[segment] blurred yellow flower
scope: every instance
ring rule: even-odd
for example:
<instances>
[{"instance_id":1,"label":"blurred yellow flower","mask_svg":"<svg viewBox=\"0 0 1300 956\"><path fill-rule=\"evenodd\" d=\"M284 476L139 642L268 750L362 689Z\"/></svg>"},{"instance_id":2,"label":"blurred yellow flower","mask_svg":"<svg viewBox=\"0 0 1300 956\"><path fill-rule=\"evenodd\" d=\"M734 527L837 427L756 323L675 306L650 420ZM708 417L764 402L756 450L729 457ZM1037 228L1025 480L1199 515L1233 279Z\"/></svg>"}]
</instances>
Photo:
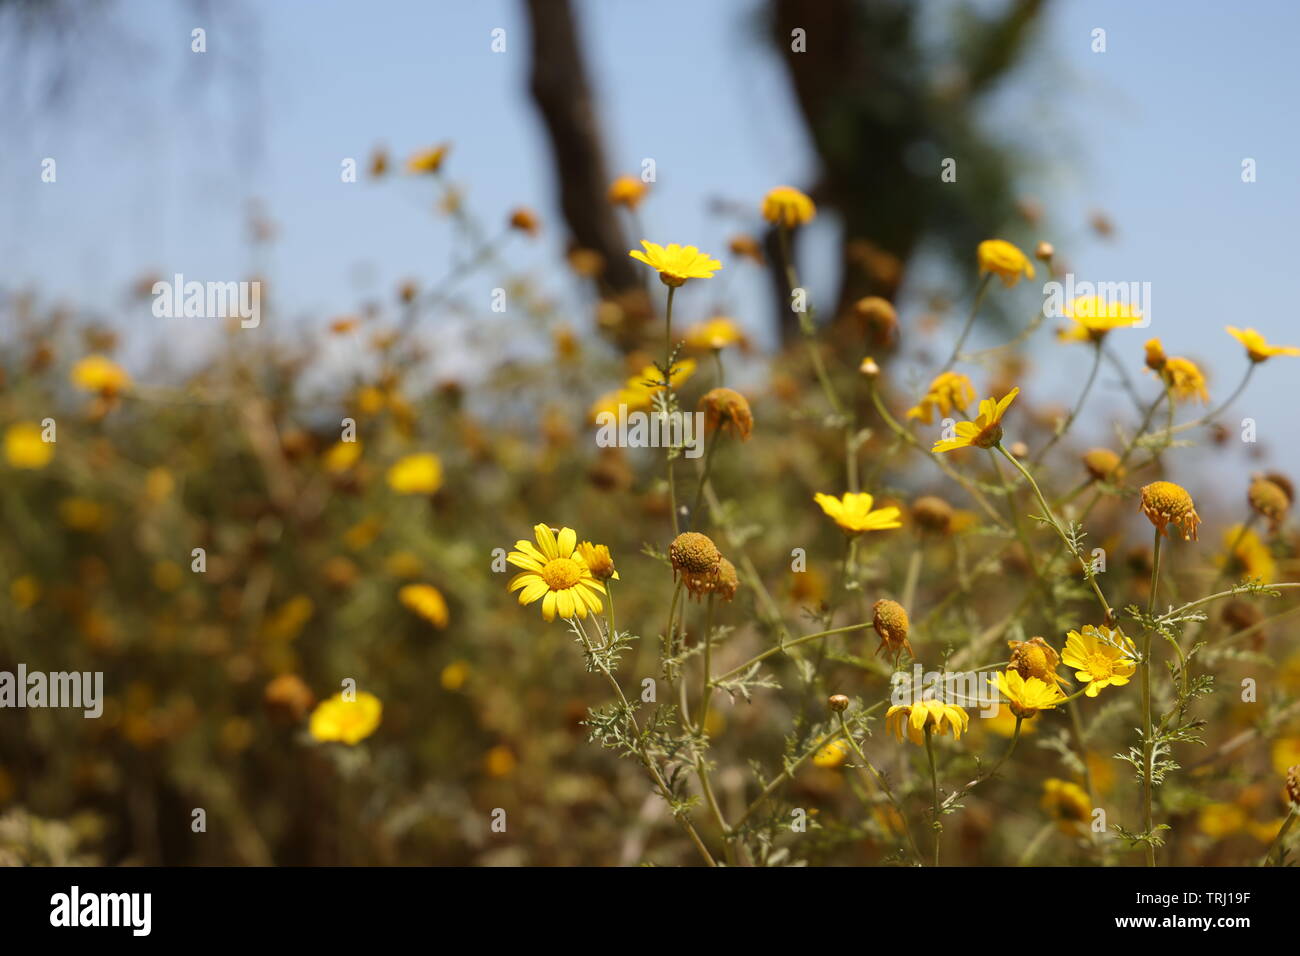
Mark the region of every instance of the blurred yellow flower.
<instances>
[{"instance_id":1,"label":"blurred yellow flower","mask_svg":"<svg viewBox=\"0 0 1300 956\"><path fill-rule=\"evenodd\" d=\"M407 172L417 174L426 174L438 172L450 148L450 144L441 144L437 146L418 151L409 157L406 164Z\"/></svg>"},{"instance_id":2,"label":"blurred yellow flower","mask_svg":"<svg viewBox=\"0 0 1300 956\"><path fill-rule=\"evenodd\" d=\"M1271 357L1280 356L1295 356L1300 355L1300 347L1273 345L1269 344L1262 335L1253 328L1239 329L1233 326L1227 326L1226 331L1240 342L1246 348L1248 356L1252 362L1262 362Z\"/></svg>"},{"instance_id":3,"label":"blurred yellow flower","mask_svg":"<svg viewBox=\"0 0 1300 956\"><path fill-rule=\"evenodd\" d=\"M360 460L362 453L362 443L358 441L338 441L325 451L322 457L322 465L325 470L333 474L339 474L349 470Z\"/></svg>"},{"instance_id":4,"label":"blurred yellow flower","mask_svg":"<svg viewBox=\"0 0 1300 956\"><path fill-rule=\"evenodd\" d=\"M1247 817L1243 810L1234 804L1222 803L1213 803L1200 808L1197 821L1197 826L1201 833L1213 839L1221 839L1242 831L1247 823Z\"/></svg>"},{"instance_id":5,"label":"blurred yellow flower","mask_svg":"<svg viewBox=\"0 0 1300 956\"><path fill-rule=\"evenodd\" d=\"M354 701L345 700L341 692L317 705L309 718L309 733L315 740L325 742L340 742L353 746L372 734L380 724L382 715L382 702L375 696L367 692L356 692Z\"/></svg>"},{"instance_id":6,"label":"blurred yellow flower","mask_svg":"<svg viewBox=\"0 0 1300 956\"><path fill-rule=\"evenodd\" d=\"M436 455L429 453L420 453L403 457L390 468L387 474L387 481L391 489L400 494L415 494L432 495L442 486L442 468L440 460Z\"/></svg>"},{"instance_id":7,"label":"blurred yellow flower","mask_svg":"<svg viewBox=\"0 0 1300 956\"><path fill-rule=\"evenodd\" d=\"M497 745L490 749L484 757L484 768L489 776L500 778L510 775L517 766L517 760L512 750L507 745Z\"/></svg>"},{"instance_id":8,"label":"blurred yellow flower","mask_svg":"<svg viewBox=\"0 0 1300 956\"><path fill-rule=\"evenodd\" d=\"M262 635L265 639L275 642L288 642L297 637L315 612L315 604L307 595L299 594L289 599L266 617L262 625Z\"/></svg>"},{"instance_id":9,"label":"blurred yellow flower","mask_svg":"<svg viewBox=\"0 0 1300 956\"><path fill-rule=\"evenodd\" d=\"M695 324L686 331L685 338L688 347L699 350L720 350L732 345L747 346L747 338L735 321L727 317L717 316Z\"/></svg>"},{"instance_id":10,"label":"blurred yellow flower","mask_svg":"<svg viewBox=\"0 0 1300 956\"><path fill-rule=\"evenodd\" d=\"M1300 736L1279 737L1273 744L1271 754L1272 764L1276 773L1285 775L1290 767L1300 763Z\"/></svg>"},{"instance_id":11,"label":"blurred yellow flower","mask_svg":"<svg viewBox=\"0 0 1300 956\"><path fill-rule=\"evenodd\" d=\"M1014 735L1017 718L1006 703L999 703L997 712L992 716L983 719L981 726L998 735L1005 738L1010 738ZM1035 725L1031 722L1022 724L1021 734L1033 733L1036 729Z\"/></svg>"},{"instance_id":12,"label":"blurred yellow flower","mask_svg":"<svg viewBox=\"0 0 1300 956\"><path fill-rule=\"evenodd\" d=\"M1161 371L1162 379L1167 383L1174 398L1181 401L1197 400L1207 404L1209 400L1205 377L1197 365L1190 360L1182 357L1168 357Z\"/></svg>"},{"instance_id":13,"label":"blurred yellow flower","mask_svg":"<svg viewBox=\"0 0 1300 956\"><path fill-rule=\"evenodd\" d=\"M845 763L851 752L851 747L845 739L839 738L827 743L817 750L812 759L813 766L828 769L838 767Z\"/></svg>"},{"instance_id":14,"label":"blurred yellow flower","mask_svg":"<svg viewBox=\"0 0 1300 956\"><path fill-rule=\"evenodd\" d=\"M1106 297L1094 295L1078 297L1064 307L1065 315L1070 318L1093 340L1099 340L1114 329L1133 326L1141 322L1144 316L1131 304L1113 301Z\"/></svg>"},{"instance_id":15,"label":"blurred yellow flower","mask_svg":"<svg viewBox=\"0 0 1300 956\"><path fill-rule=\"evenodd\" d=\"M156 562L151 569L151 576L154 584L160 591L171 592L177 590L183 582L183 572L180 566L176 562L164 560Z\"/></svg>"},{"instance_id":16,"label":"blurred yellow flower","mask_svg":"<svg viewBox=\"0 0 1300 956\"><path fill-rule=\"evenodd\" d=\"M919 419L926 424L932 424L936 411L942 418L955 410L965 414L965 408L975 399L975 391L971 380L963 374L952 372L943 372L930 383L925 395L907 414L908 419Z\"/></svg>"},{"instance_id":17,"label":"blurred yellow flower","mask_svg":"<svg viewBox=\"0 0 1300 956\"><path fill-rule=\"evenodd\" d=\"M61 500L58 507L60 518L64 525L72 530L89 533L100 531L106 526L108 518L107 510L97 502L83 497L75 496Z\"/></svg>"},{"instance_id":18,"label":"blurred yellow flower","mask_svg":"<svg viewBox=\"0 0 1300 956\"><path fill-rule=\"evenodd\" d=\"M32 575L23 575L14 579L10 585L10 597L16 607L20 610L26 610L35 605L41 596L41 588L38 581Z\"/></svg>"},{"instance_id":19,"label":"blurred yellow flower","mask_svg":"<svg viewBox=\"0 0 1300 956\"><path fill-rule=\"evenodd\" d=\"M887 507L873 510L874 498L871 494L846 492L839 498L823 493L815 493L814 500L829 517L844 531L853 534L871 531L901 528L900 509L896 507Z\"/></svg>"},{"instance_id":20,"label":"blurred yellow flower","mask_svg":"<svg viewBox=\"0 0 1300 956\"><path fill-rule=\"evenodd\" d=\"M769 222L781 225L788 229L808 223L815 217L816 212L814 203L805 193L792 187L783 186L775 188L768 192L763 201L761 209L763 218Z\"/></svg>"},{"instance_id":21,"label":"blurred yellow flower","mask_svg":"<svg viewBox=\"0 0 1300 956\"><path fill-rule=\"evenodd\" d=\"M55 443L43 441L43 430L39 424L28 422L19 422L11 425L6 429L4 439L5 457L10 466L20 469L35 470L43 468L52 460L55 450Z\"/></svg>"},{"instance_id":22,"label":"blurred yellow flower","mask_svg":"<svg viewBox=\"0 0 1300 956\"><path fill-rule=\"evenodd\" d=\"M1044 788L1041 804L1042 809L1057 822L1059 830L1066 833L1077 833L1085 829L1092 814L1091 802L1086 791L1075 783L1057 778L1048 778L1044 783Z\"/></svg>"},{"instance_id":23,"label":"blurred yellow flower","mask_svg":"<svg viewBox=\"0 0 1300 956\"><path fill-rule=\"evenodd\" d=\"M1069 631L1062 659L1065 665L1076 669L1075 678L1087 683L1086 696L1095 698L1106 686L1124 686L1136 670L1136 649L1131 640L1119 630L1101 626L1086 625L1079 631Z\"/></svg>"},{"instance_id":24,"label":"blurred yellow flower","mask_svg":"<svg viewBox=\"0 0 1300 956\"><path fill-rule=\"evenodd\" d=\"M1244 577L1257 579L1266 584L1276 580L1276 562L1269 547L1255 531L1240 524L1236 524L1225 530L1223 537L1226 552L1217 559L1219 566Z\"/></svg>"},{"instance_id":25,"label":"blurred yellow flower","mask_svg":"<svg viewBox=\"0 0 1300 956\"><path fill-rule=\"evenodd\" d=\"M158 502L170 496L175 487L175 479L167 469L162 467L156 467L149 470L146 476L145 485L146 497L153 502Z\"/></svg>"},{"instance_id":26,"label":"blurred yellow flower","mask_svg":"<svg viewBox=\"0 0 1300 956\"><path fill-rule=\"evenodd\" d=\"M1014 244L1000 239L989 239L978 244L977 251L977 258L981 275L988 273L996 274L1006 287L1013 287L1023 276L1032 280L1036 274L1031 260Z\"/></svg>"},{"instance_id":27,"label":"blurred yellow flower","mask_svg":"<svg viewBox=\"0 0 1300 956\"><path fill-rule=\"evenodd\" d=\"M534 529L538 547L526 539L520 539L506 558L510 563L523 570L508 582L508 591L520 590L519 603L525 605L541 600L544 620L553 621L557 615L563 619L586 618L588 609L599 614L603 608L600 595L605 593L603 584L594 577L583 556L577 549L577 536L572 528L561 528L558 534L545 524L537 524Z\"/></svg>"},{"instance_id":28,"label":"blurred yellow flower","mask_svg":"<svg viewBox=\"0 0 1300 956\"><path fill-rule=\"evenodd\" d=\"M385 391L375 386L363 386L357 389L354 400L358 413L365 416L373 416L382 411L388 405L388 398Z\"/></svg>"},{"instance_id":29,"label":"blurred yellow flower","mask_svg":"<svg viewBox=\"0 0 1300 956\"><path fill-rule=\"evenodd\" d=\"M452 692L460 690L467 681L470 674L470 667L466 661L458 659L446 665L440 673L440 682L443 689Z\"/></svg>"},{"instance_id":30,"label":"blurred yellow flower","mask_svg":"<svg viewBox=\"0 0 1300 956\"><path fill-rule=\"evenodd\" d=\"M640 179L629 175L623 175L614 180L608 188L607 198L610 203L616 205L621 205L631 210L636 208L644 198L648 190L647 184Z\"/></svg>"},{"instance_id":31,"label":"blurred yellow flower","mask_svg":"<svg viewBox=\"0 0 1300 956\"><path fill-rule=\"evenodd\" d=\"M1019 392L1019 388L1014 388L998 402L991 398L982 400L979 407L979 414L975 422L964 421L955 424L955 437L951 439L942 439L934 443L931 452L942 453L969 446L989 448L1001 441L1003 432L1000 422L1006 411Z\"/></svg>"},{"instance_id":32,"label":"blurred yellow flower","mask_svg":"<svg viewBox=\"0 0 1300 956\"><path fill-rule=\"evenodd\" d=\"M646 264L657 271L662 282L666 285L675 287L683 284L690 278L711 278L714 272L722 269L722 263L692 246L683 247L675 243L665 247L642 239L641 243L645 251L633 250L628 253L631 257Z\"/></svg>"},{"instance_id":33,"label":"blurred yellow flower","mask_svg":"<svg viewBox=\"0 0 1300 956\"><path fill-rule=\"evenodd\" d=\"M589 411L592 422L603 413L618 415L620 405L626 406L627 412L650 409L654 394L663 390L662 382L662 374L655 365L647 365L639 373L628 378L621 388L604 394L594 402ZM675 363L669 380L673 389L691 377L698 366L694 359L688 358Z\"/></svg>"},{"instance_id":34,"label":"blurred yellow flower","mask_svg":"<svg viewBox=\"0 0 1300 956\"><path fill-rule=\"evenodd\" d=\"M423 562L412 552L408 550L399 550L389 555L385 560L384 566L387 573L398 578L417 578L423 573Z\"/></svg>"},{"instance_id":35,"label":"blurred yellow flower","mask_svg":"<svg viewBox=\"0 0 1300 956\"><path fill-rule=\"evenodd\" d=\"M407 608L439 629L445 629L449 622L449 611L444 597L437 588L426 584L409 584L400 588L398 592L399 601Z\"/></svg>"},{"instance_id":36,"label":"blurred yellow flower","mask_svg":"<svg viewBox=\"0 0 1300 956\"><path fill-rule=\"evenodd\" d=\"M343 541L350 550L357 551L362 551L372 544L383 528L383 522L374 516L363 519L350 527L343 533Z\"/></svg>"},{"instance_id":37,"label":"blurred yellow flower","mask_svg":"<svg viewBox=\"0 0 1300 956\"><path fill-rule=\"evenodd\" d=\"M72 384L81 390L97 393L104 397L112 397L127 389L131 383L129 375L118 365L102 355L90 355L78 361L71 370L70 376Z\"/></svg>"}]
</instances>

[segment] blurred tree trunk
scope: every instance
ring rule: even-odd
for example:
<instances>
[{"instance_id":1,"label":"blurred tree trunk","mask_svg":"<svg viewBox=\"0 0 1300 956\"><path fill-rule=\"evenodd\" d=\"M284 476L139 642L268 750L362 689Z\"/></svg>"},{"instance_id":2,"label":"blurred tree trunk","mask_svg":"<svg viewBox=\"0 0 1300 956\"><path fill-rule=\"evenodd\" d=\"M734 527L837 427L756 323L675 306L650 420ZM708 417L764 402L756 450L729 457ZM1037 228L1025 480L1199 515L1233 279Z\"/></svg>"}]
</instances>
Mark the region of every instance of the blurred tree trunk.
<instances>
[{"instance_id":1,"label":"blurred tree trunk","mask_svg":"<svg viewBox=\"0 0 1300 956\"><path fill-rule=\"evenodd\" d=\"M629 247L606 196L609 181L595 108L570 0L525 0L532 33L530 89L549 138L561 208L574 244L600 253L606 263L601 281L606 291L616 293L642 287L642 277L628 253Z\"/></svg>"},{"instance_id":2,"label":"blurred tree trunk","mask_svg":"<svg viewBox=\"0 0 1300 956\"><path fill-rule=\"evenodd\" d=\"M1004 226L1012 209L1014 158L976 124L977 100L1019 61L1045 0L1013 0L999 13L988 18L968 11L957 18L939 55L923 48L916 34L926 6L907 0L768 0L769 37L787 69L796 102L819 158L819 174L809 190L819 205L838 216L843 226L840 285L831 317L844 316L859 297L873 294L893 300L909 261L925 240L933 240L958 263L971 263L975 243ZM780 304L782 337L797 334L797 326L784 300ZM942 182L940 162L949 156L958 160L957 181ZM791 36L802 29L806 49L796 51Z\"/></svg>"}]
</instances>

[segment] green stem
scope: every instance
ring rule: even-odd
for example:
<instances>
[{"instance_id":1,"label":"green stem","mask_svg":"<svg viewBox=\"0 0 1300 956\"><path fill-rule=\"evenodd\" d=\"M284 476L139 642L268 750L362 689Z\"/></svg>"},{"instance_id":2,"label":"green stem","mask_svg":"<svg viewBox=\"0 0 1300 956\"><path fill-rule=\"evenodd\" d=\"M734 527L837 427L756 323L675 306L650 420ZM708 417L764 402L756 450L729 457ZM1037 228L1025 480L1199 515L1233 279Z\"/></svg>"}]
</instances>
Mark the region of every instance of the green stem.
<instances>
[{"instance_id":1,"label":"green stem","mask_svg":"<svg viewBox=\"0 0 1300 956\"><path fill-rule=\"evenodd\" d=\"M1142 656L1141 702L1143 715L1143 789L1142 793L1144 830L1148 838L1145 846L1147 866L1155 867L1155 847L1150 841L1153 825L1153 768L1152 764L1154 750L1151 691L1151 629L1144 630ZM1148 616L1153 616L1156 603L1161 560L1161 548L1163 537L1156 528L1154 540L1153 566L1151 579Z\"/></svg>"},{"instance_id":2,"label":"green stem","mask_svg":"<svg viewBox=\"0 0 1300 956\"><path fill-rule=\"evenodd\" d=\"M665 401L672 400L672 375L673 371L672 360L673 351L672 330L672 313L676 286L668 285L665 326ZM669 448L666 456L667 478L674 536L680 533L674 481L673 449Z\"/></svg>"},{"instance_id":3,"label":"green stem","mask_svg":"<svg viewBox=\"0 0 1300 956\"><path fill-rule=\"evenodd\" d=\"M922 857L902 807L882 776L874 767L850 732L842 711L838 715L841 732L856 756L869 772L876 785L885 796L899 817L914 858L919 866L922 862Z\"/></svg>"},{"instance_id":4,"label":"green stem","mask_svg":"<svg viewBox=\"0 0 1300 956\"><path fill-rule=\"evenodd\" d=\"M834 635L872 627L872 622L864 622L802 636L769 649L751 658L744 663L714 678L711 682L715 687L720 682L743 672L754 665L768 658L797 646L819 639Z\"/></svg>"},{"instance_id":5,"label":"green stem","mask_svg":"<svg viewBox=\"0 0 1300 956\"><path fill-rule=\"evenodd\" d=\"M964 326L956 342L949 358L942 368L939 374L949 371L957 362L961 355L961 349L970 333L993 274L989 272L982 276Z\"/></svg>"},{"instance_id":6,"label":"green stem","mask_svg":"<svg viewBox=\"0 0 1300 956\"><path fill-rule=\"evenodd\" d=\"M932 796L934 841L933 866L938 867L940 862L940 857L942 830L941 811L937 778L937 772L932 739L933 733L928 721L925 728L925 743L932 783Z\"/></svg>"},{"instance_id":7,"label":"green stem","mask_svg":"<svg viewBox=\"0 0 1300 956\"><path fill-rule=\"evenodd\" d=\"M636 752L654 782L662 797L671 807L674 803L671 791L654 760L646 750L635 714L620 685L603 661L595 657L594 649L586 632L585 627L579 618L579 628L588 651L596 659L601 671L614 691L617 695L635 735L633 739L638 742ZM674 813L674 817L678 820L707 865L713 867L718 865L696 830L687 812Z\"/></svg>"},{"instance_id":8,"label":"green stem","mask_svg":"<svg viewBox=\"0 0 1300 956\"><path fill-rule=\"evenodd\" d=\"M1105 622L1109 627L1115 624L1113 611L1091 572L1091 566L1081 551L1071 541L1068 534L1051 508L1034 478L1026 468L999 442L995 447L1016 467L1028 482L1044 512L1044 517L1051 523L1063 542L1075 557L1081 566L1085 575L1105 613Z\"/></svg>"},{"instance_id":9,"label":"green stem","mask_svg":"<svg viewBox=\"0 0 1300 956\"><path fill-rule=\"evenodd\" d=\"M1285 837L1300 813L1300 807L1293 803L1289 812L1278 833L1270 845L1259 865L1262 867L1267 866L1272 856L1281 846Z\"/></svg>"},{"instance_id":10,"label":"green stem","mask_svg":"<svg viewBox=\"0 0 1300 956\"><path fill-rule=\"evenodd\" d=\"M713 433L706 448L702 471L697 490L689 515L692 526L697 529L704 526L696 519L701 506L705 488L709 478L714 451L723 430L719 426Z\"/></svg>"},{"instance_id":11,"label":"green stem","mask_svg":"<svg viewBox=\"0 0 1300 956\"><path fill-rule=\"evenodd\" d=\"M1076 403L1064 421L1054 432L1050 439L1031 460L1031 464L1035 467L1042 462L1046 455L1070 429L1080 413L1097 378L1102 358L1102 349L1100 341L1093 344L1094 354L1090 372Z\"/></svg>"}]
</instances>

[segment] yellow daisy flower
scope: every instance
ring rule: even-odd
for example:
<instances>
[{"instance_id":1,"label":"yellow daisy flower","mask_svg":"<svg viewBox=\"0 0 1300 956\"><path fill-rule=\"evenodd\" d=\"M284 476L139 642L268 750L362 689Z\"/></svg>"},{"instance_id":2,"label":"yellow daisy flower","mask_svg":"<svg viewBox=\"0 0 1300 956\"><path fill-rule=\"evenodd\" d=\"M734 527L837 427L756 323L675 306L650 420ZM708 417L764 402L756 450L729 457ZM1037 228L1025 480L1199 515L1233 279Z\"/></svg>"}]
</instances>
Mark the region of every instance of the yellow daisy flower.
<instances>
[{"instance_id":1,"label":"yellow daisy flower","mask_svg":"<svg viewBox=\"0 0 1300 956\"><path fill-rule=\"evenodd\" d=\"M1119 630L1101 626L1086 625L1079 631L1069 631L1062 659L1065 665L1076 669L1075 678L1087 683L1086 696L1095 697L1107 686L1124 686L1136 670L1135 648L1130 639Z\"/></svg>"},{"instance_id":2,"label":"yellow daisy flower","mask_svg":"<svg viewBox=\"0 0 1300 956\"><path fill-rule=\"evenodd\" d=\"M608 548L606 545L597 545L590 542L581 542L577 547L589 569L596 578L603 581L608 579L619 580L618 574Z\"/></svg>"},{"instance_id":3,"label":"yellow daisy flower","mask_svg":"<svg viewBox=\"0 0 1300 956\"><path fill-rule=\"evenodd\" d=\"M764 198L761 211L764 219L772 223L781 225L788 229L808 223L815 217L816 210L813 201L803 192L792 187L782 186L772 189Z\"/></svg>"},{"instance_id":4,"label":"yellow daisy flower","mask_svg":"<svg viewBox=\"0 0 1300 956\"><path fill-rule=\"evenodd\" d=\"M10 466L20 469L36 470L44 468L52 460L55 450L55 443L43 441L43 431L39 424L26 422L19 422L11 425L5 430L4 441L5 458Z\"/></svg>"},{"instance_id":5,"label":"yellow daisy flower","mask_svg":"<svg viewBox=\"0 0 1300 956\"><path fill-rule=\"evenodd\" d=\"M387 474L387 482L392 490L401 494L434 494L442 485L442 468L440 460L436 455L429 453L421 453L403 457L390 468Z\"/></svg>"},{"instance_id":6,"label":"yellow daisy flower","mask_svg":"<svg viewBox=\"0 0 1300 956\"><path fill-rule=\"evenodd\" d=\"M1064 312L1093 340L1100 340L1105 334L1114 329L1132 326L1142 321L1143 316L1132 304L1113 302L1102 296L1080 296L1066 305Z\"/></svg>"},{"instance_id":7,"label":"yellow daisy flower","mask_svg":"<svg viewBox=\"0 0 1300 956\"><path fill-rule=\"evenodd\" d=\"M971 380L965 375L949 371L939 375L930 384L924 397L906 413L909 419L918 419L927 424L932 424L936 411L941 418L946 417L954 410L964 413L965 409L975 398L975 391Z\"/></svg>"},{"instance_id":8,"label":"yellow daisy flower","mask_svg":"<svg viewBox=\"0 0 1300 956\"><path fill-rule=\"evenodd\" d=\"M1012 243L999 239L989 239L978 244L977 257L981 274L992 273L998 275L1005 287L1013 287L1019 280L1022 275L1030 279L1034 278L1035 272L1032 262L1021 250Z\"/></svg>"},{"instance_id":9,"label":"yellow daisy flower","mask_svg":"<svg viewBox=\"0 0 1300 956\"><path fill-rule=\"evenodd\" d=\"M681 286L690 278L711 278L714 272L722 268L722 263L692 246L684 247L674 243L665 247L642 239L641 243L645 251L633 250L628 253L631 257L646 264L657 271L662 282L671 287Z\"/></svg>"},{"instance_id":10,"label":"yellow daisy flower","mask_svg":"<svg viewBox=\"0 0 1300 956\"><path fill-rule=\"evenodd\" d=\"M358 692L354 701L347 701L340 693L318 704L309 718L309 733L315 739L322 742L333 741L354 745L372 734L379 725L382 717L382 703L375 695L365 692Z\"/></svg>"},{"instance_id":11,"label":"yellow daisy flower","mask_svg":"<svg viewBox=\"0 0 1300 956\"><path fill-rule=\"evenodd\" d=\"M444 597L437 588L426 584L409 584L400 588L398 592L399 601L407 608L439 629L447 628L449 621L449 611Z\"/></svg>"},{"instance_id":12,"label":"yellow daisy flower","mask_svg":"<svg viewBox=\"0 0 1300 956\"><path fill-rule=\"evenodd\" d=\"M939 736L949 731L955 739L960 739L961 735L969 727L969 715L962 707L937 700L921 700L908 705L892 705L886 713L886 731L896 735L901 742L905 738L921 746L925 741L925 730L929 728L932 736Z\"/></svg>"},{"instance_id":13,"label":"yellow daisy flower","mask_svg":"<svg viewBox=\"0 0 1300 956\"><path fill-rule=\"evenodd\" d=\"M900 510L896 507L887 507L873 510L874 497L868 493L856 493L848 492L838 499L828 494L818 493L814 495L814 500L839 527L852 535L868 531L893 529L901 527Z\"/></svg>"},{"instance_id":14,"label":"yellow daisy flower","mask_svg":"<svg viewBox=\"0 0 1300 956\"><path fill-rule=\"evenodd\" d=\"M1014 388L1000 400L990 398L980 401L978 418L973 422L958 422L955 426L956 437L935 442L932 448L933 453L942 453L969 446L984 448L990 448L1002 441L1003 431L1000 422L1006 411L1019 392L1019 388Z\"/></svg>"},{"instance_id":15,"label":"yellow daisy flower","mask_svg":"<svg viewBox=\"0 0 1300 956\"><path fill-rule=\"evenodd\" d=\"M1009 670L998 673L996 681L997 690L1007 699L1012 712L1017 716L1023 718L1032 718L1041 710L1053 709L1066 697L1055 683L1047 683L1035 677L1024 679L1017 671Z\"/></svg>"},{"instance_id":16,"label":"yellow daisy flower","mask_svg":"<svg viewBox=\"0 0 1300 956\"><path fill-rule=\"evenodd\" d=\"M589 609L594 613L601 613L603 606L599 596L605 593L603 584L595 578L582 553L577 548L577 536L572 528L562 528L557 534L545 524L538 524L534 528L537 545L523 539L516 542L515 549L507 557L508 562L524 570L512 578L508 585L509 592L519 590L519 604L526 605L542 599L542 613L545 620L553 621L558 614L562 619L585 618Z\"/></svg>"},{"instance_id":17,"label":"yellow daisy flower","mask_svg":"<svg viewBox=\"0 0 1300 956\"><path fill-rule=\"evenodd\" d=\"M1248 328L1244 330L1231 326L1226 326L1226 331L1240 342L1246 348L1248 356L1252 362L1262 362L1273 356L1300 356L1300 347L1273 345L1269 344L1262 335L1252 328Z\"/></svg>"}]
</instances>

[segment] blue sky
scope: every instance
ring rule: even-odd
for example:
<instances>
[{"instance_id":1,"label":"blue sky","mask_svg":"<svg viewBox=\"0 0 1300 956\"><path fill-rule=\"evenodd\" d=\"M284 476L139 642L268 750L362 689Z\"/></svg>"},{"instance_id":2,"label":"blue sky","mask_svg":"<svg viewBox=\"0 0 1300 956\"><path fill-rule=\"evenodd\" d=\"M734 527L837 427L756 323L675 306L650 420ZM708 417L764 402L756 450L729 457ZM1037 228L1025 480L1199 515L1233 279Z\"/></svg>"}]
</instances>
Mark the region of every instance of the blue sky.
<instances>
[{"instance_id":1,"label":"blue sky","mask_svg":"<svg viewBox=\"0 0 1300 956\"><path fill-rule=\"evenodd\" d=\"M526 93L527 33L515 0L404 3L300 0L218 7L215 19L196 17L189 6L160 0L125 1L87 40L81 79L70 105L49 113L0 86L0 209L4 288L35 287L47 298L91 306L137 341L186 355L204 347L203 329L180 336L124 294L131 280L150 270L202 279L239 278L255 267L245 240L246 203L259 197L282 231L264 264L284 320L318 326L413 275L433 283L451 263L447 224L431 215L432 195L415 181L340 183L340 162L384 143L398 156L445 139L455 143L449 169L478 215L493 224L522 202L556 222L541 132ZM1294 120L1300 5L1280 2L1206 3L1067 2L1051 5L1043 42L988 110L987 121L1042 160L1022 186L1047 206L1053 239L1081 278L1152 282L1153 328L1115 341L1140 370L1140 339L1157 333L1169 351L1205 362L1216 397L1233 389L1245 361L1222 325L1253 325L1277 341L1300 341L1294 296L1285 277L1294 273L1294 225L1300 217L1300 130ZM637 170L642 156L656 159L659 181L644 214L650 236L721 251L737 225L708 213L712 197L752 203L775 183L806 184L811 160L778 65L759 39L754 0L589 1L580 2L613 172ZM1238 410L1257 419L1262 442L1278 463L1298 467L1288 385L1299 370L1279 360L1263 367ZM1040 397L1072 398L1083 353L1044 348L1033 387ZM768 317L759 282L734 267L721 291L731 312L760 328ZM815 297L829 295L834 275L817 252L830 249L835 224L823 221L809 238L807 274ZM512 247L541 274L556 257L558 230L545 243ZM1106 242L1085 229L1093 209L1105 210L1118 226ZM208 54L189 52L189 32L196 25L208 28ZM39 182L40 160L57 158L58 184ZM939 38L950 3L926 3ZM1007 294L1032 311L1036 292L1024 286ZM1258 182L1240 182L1244 157L1257 160ZM490 31L507 30L507 53L490 51ZM1091 31L1106 29L1107 52L1091 52ZM464 285L465 295L487 294L487 278ZM1095 411L1123 407L1103 392ZM702 294L686 304L702 312L713 303Z\"/></svg>"}]
</instances>

